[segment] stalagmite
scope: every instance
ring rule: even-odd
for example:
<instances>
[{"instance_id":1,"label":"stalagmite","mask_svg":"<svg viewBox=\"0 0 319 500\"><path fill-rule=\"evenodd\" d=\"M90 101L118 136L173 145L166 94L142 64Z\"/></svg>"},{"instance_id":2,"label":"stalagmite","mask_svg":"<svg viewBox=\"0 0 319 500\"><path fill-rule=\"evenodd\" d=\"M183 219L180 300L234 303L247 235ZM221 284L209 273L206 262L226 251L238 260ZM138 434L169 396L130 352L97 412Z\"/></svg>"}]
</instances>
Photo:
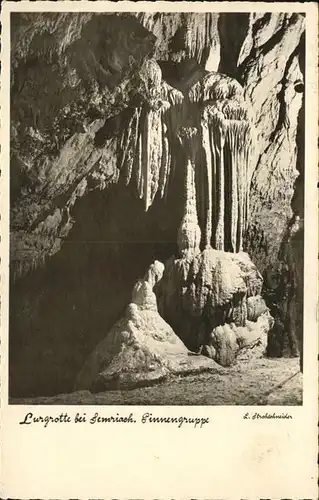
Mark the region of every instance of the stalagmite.
<instances>
[{"instance_id":1,"label":"stalagmite","mask_svg":"<svg viewBox=\"0 0 319 500\"><path fill-rule=\"evenodd\" d=\"M163 263L157 260L155 260L150 266L144 276L144 281L148 282L151 286L152 290L158 281L159 282L163 275L165 267Z\"/></svg>"},{"instance_id":2,"label":"stalagmite","mask_svg":"<svg viewBox=\"0 0 319 500\"><path fill-rule=\"evenodd\" d=\"M184 189L185 202L184 209L184 213L178 233L178 245L179 251L182 257L192 257L200 251L199 248L201 233L198 223L196 204L195 175L195 162L198 143L197 130L196 128L182 128L178 133L178 137L186 155L187 160L186 167L186 171Z\"/></svg>"}]
</instances>

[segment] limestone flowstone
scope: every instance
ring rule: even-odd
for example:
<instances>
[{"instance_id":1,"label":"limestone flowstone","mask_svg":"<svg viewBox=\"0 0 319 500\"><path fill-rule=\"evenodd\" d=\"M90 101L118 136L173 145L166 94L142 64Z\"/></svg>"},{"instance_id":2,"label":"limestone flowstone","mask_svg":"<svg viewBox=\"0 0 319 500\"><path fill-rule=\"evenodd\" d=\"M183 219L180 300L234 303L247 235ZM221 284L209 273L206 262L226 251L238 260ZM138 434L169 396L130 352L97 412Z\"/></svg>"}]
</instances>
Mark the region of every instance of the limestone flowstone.
<instances>
[{"instance_id":1,"label":"limestone flowstone","mask_svg":"<svg viewBox=\"0 0 319 500\"><path fill-rule=\"evenodd\" d=\"M153 283L159 279L163 271L163 265L156 260L147 272L144 280L138 281L132 291L132 301L127 307L125 314L113 327L87 360L76 381L75 390L82 390L86 389L96 392L117 388L131 388L160 382L171 376L184 375L211 371L221 373L222 368L213 361L203 356L196 357L190 356L187 348L169 325L158 313L156 296L152 289Z\"/></svg>"},{"instance_id":2,"label":"limestone flowstone","mask_svg":"<svg viewBox=\"0 0 319 500\"><path fill-rule=\"evenodd\" d=\"M268 311L259 316L256 322L246 320L245 326L238 326L234 323L220 325L212 330L208 337L207 342L203 348L202 353L211 358L223 366L230 366L235 362L247 360L264 356L266 352L267 340L267 335L269 330L273 323L273 320Z\"/></svg>"},{"instance_id":3,"label":"limestone flowstone","mask_svg":"<svg viewBox=\"0 0 319 500\"><path fill-rule=\"evenodd\" d=\"M255 155L251 108L244 98L242 87L231 78L215 73L209 73L190 88L188 92L189 103L197 104L197 117L195 121L196 126L182 127L176 132L181 145L186 173L184 177L184 210L177 237L179 257L173 257L166 263L163 277L155 288L158 297L160 313L174 329L190 349L198 350L227 367L233 362L241 344L237 342L235 333L229 324L245 329L248 317L248 299L260 296L263 282L262 277L246 253L242 252L244 235L249 214L249 190ZM268 309L260 302L249 300L249 317L255 321ZM199 205L201 213L200 221L196 210Z\"/></svg>"},{"instance_id":4,"label":"limestone flowstone","mask_svg":"<svg viewBox=\"0 0 319 500\"><path fill-rule=\"evenodd\" d=\"M252 300L260 293L262 285L262 279L257 269L245 253L234 254L217 250L210 248L198 253L191 258L171 258L166 262L163 277L155 287L156 294L158 298L159 310L164 319L172 326L174 330L192 350L204 345L211 332L215 328L232 322L237 326L246 327L249 312L249 320L257 320L267 309L262 303L252 311Z\"/></svg>"},{"instance_id":5,"label":"limestone flowstone","mask_svg":"<svg viewBox=\"0 0 319 500\"><path fill-rule=\"evenodd\" d=\"M212 245L215 249L238 252L243 250L243 238L246 231L249 212L249 192L251 176L254 168L256 157L256 148L254 130L252 119L253 115L249 101L244 99L242 87L235 80L217 73L210 73L189 90L189 98L192 103L200 104L202 111L200 115L200 123L201 139L204 153L203 157L205 173L202 177L203 181L206 185L203 189L206 194L206 200L200 200L203 213L202 218L205 224L204 243L206 247Z\"/></svg>"}]
</instances>

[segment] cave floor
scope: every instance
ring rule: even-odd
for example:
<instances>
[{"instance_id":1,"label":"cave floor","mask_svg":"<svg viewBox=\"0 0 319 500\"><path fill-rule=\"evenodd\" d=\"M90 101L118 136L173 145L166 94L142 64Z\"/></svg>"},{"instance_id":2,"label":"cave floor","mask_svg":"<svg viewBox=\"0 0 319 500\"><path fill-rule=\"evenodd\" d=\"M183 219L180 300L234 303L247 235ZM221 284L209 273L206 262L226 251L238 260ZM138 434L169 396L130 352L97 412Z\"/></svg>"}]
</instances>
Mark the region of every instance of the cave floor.
<instances>
[{"instance_id":1,"label":"cave floor","mask_svg":"<svg viewBox=\"0 0 319 500\"><path fill-rule=\"evenodd\" d=\"M206 373L174 379L158 385L128 390L117 390L94 394L87 391L82 391L50 397L22 398L9 400L11 404L22 404L99 405L279 405L302 405L302 375L299 370L299 358L278 358L274 359L260 358L245 362L239 362L224 374Z\"/></svg>"}]
</instances>

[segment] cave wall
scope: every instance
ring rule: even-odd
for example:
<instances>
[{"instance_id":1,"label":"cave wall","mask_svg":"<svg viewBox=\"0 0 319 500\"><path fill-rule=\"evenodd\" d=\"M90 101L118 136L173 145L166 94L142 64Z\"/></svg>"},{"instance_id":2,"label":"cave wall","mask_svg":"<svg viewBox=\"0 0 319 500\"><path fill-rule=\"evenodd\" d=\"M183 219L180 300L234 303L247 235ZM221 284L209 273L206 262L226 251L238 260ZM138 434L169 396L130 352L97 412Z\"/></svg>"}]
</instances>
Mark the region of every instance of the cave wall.
<instances>
[{"instance_id":1,"label":"cave wall","mask_svg":"<svg viewBox=\"0 0 319 500\"><path fill-rule=\"evenodd\" d=\"M305 123L304 119L305 41L304 14L267 14L220 15L219 30L222 50L219 70L232 75L244 86L246 97L251 100L255 113L255 123L258 135L257 140L259 147L257 163L250 190L250 220L246 238L246 249L264 277L264 296L275 320L275 326L268 343L269 356L296 355L303 350L303 318L302 314L303 266L304 169L304 143Z\"/></svg>"},{"instance_id":2,"label":"cave wall","mask_svg":"<svg viewBox=\"0 0 319 500\"><path fill-rule=\"evenodd\" d=\"M103 336L125 306L133 284L154 258L164 260L176 252L176 235L182 214L181 198L183 177L178 159L171 158L172 167L165 200L154 194L154 201L147 214L132 185L127 188L118 160L118 138L123 131L125 113L140 106L146 90L140 70L149 59L156 60L162 69L162 88L167 84L174 99L207 71L218 71L236 79L243 86L245 97L254 106L258 153L250 190L250 217L244 245L258 269L263 273L268 304L279 304L278 317L285 327L270 343L270 355L295 354L297 350L289 324L294 301L301 303L300 284L303 255L301 237L296 264L289 257L297 233L290 230L296 216L303 218L303 149L304 17L300 14L156 14L24 13L12 14L11 39L11 130L10 190L11 202L10 225L10 347L11 391L15 394L51 393L68 390L84 358ZM283 264L299 276L297 280L289 278L290 294L287 300L287 286L281 282ZM300 315L296 316L293 336L300 334Z\"/></svg>"}]
</instances>

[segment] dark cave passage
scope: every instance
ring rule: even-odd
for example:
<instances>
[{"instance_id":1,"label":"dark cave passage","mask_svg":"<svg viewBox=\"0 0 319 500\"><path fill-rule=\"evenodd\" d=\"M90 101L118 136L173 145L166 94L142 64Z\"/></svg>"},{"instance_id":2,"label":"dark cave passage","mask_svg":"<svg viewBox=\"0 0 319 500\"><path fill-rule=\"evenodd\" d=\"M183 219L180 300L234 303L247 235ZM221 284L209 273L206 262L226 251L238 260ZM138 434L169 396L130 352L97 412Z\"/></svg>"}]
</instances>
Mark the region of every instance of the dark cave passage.
<instances>
[{"instance_id":1,"label":"dark cave passage","mask_svg":"<svg viewBox=\"0 0 319 500\"><path fill-rule=\"evenodd\" d=\"M132 186L124 187L121 182L105 191L90 193L76 204L72 214L76 222L60 251L49 260L44 268L39 269L19 281L11 288L10 299L10 396L15 397L49 395L71 391L77 374L89 354L104 337L130 301L132 289L137 279L142 277L151 263L156 259L163 261L177 252L176 236L182 213L182 194L179 187L183 184L176 175L167 201L156 198L149 210L145 213L142 200L138 199Z\"/></svg>"}]
</instances>

